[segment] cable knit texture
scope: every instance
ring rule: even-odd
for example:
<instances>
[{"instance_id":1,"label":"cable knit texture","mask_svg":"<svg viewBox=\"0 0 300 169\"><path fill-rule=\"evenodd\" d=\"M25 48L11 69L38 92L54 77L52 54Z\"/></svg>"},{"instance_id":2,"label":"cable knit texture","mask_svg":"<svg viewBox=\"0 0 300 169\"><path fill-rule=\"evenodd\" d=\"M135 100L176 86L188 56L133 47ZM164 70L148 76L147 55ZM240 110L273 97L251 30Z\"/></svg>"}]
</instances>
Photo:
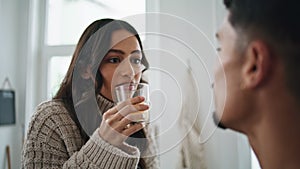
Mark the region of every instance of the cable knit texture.
<instances>
[{"instance_id":1,"label":"cable knit texture","mask_svg":"<svg viewBox=\"0 0 300 169\"><path fill-rule=\"evenodd\" d=\"M39 105L36 110L29 125L27 136L23 149L22 156L22 168L32 169L37 168L91 168L110 169L114 168L119 169L136 169L139 161L140 153L139 149L131 146L135 151L131 155L111 145L103 140L98 133L98 129L94 132L89 141L84 144L84 141L81 137L79 129L71 118L66 108L61 100L53 100L51 101L45 102ZM113 103L100 96L97 99L99 107L101 110L105 111L113 106ZM144 159L149 168L159 168L158 158L154 156ZM148 152L154 155L157 150L157 144L149 134L149 147Z\"/></svg>"}]
</instances>

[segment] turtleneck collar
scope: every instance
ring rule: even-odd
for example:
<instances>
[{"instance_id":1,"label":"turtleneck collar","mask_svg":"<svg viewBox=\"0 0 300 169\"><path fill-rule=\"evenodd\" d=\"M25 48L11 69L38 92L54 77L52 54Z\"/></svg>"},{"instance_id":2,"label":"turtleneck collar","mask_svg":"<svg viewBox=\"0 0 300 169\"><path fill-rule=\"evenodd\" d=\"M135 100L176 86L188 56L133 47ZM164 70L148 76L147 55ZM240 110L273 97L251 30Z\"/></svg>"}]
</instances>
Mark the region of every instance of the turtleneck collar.
<instances>
[{"instance_id":1,"label":"turtleneck collar","mask_svg":"<svg viewBox=\"0 0 300 169\"><path fill-rule=\"evenodd\" d=\"M100 94L98 94L97 97L97 101L99 108L102 113L102 114L108 110L109 109L113 107L114 105L115 107L115 103L105 97Z\"/></svg>"},{"instance_id":2,"label":"turtleneck collar","mask_svg":"<svg viewBox=\"0 0 300 169\"><path fill-rule=\"evenodd\" d=\"M102 120L102 114L106 112L106 111L114 106L114 103L103 96L99 94L96 97L97 105L93 104L94 102L91 101L86 104L82 105L77 108L76 114L79 122L81 126L85 133L89 136L91 136L98 127L99 127ZM93 106L98 106L98 108L97 108Z\"/></svg>"}]
</instances>

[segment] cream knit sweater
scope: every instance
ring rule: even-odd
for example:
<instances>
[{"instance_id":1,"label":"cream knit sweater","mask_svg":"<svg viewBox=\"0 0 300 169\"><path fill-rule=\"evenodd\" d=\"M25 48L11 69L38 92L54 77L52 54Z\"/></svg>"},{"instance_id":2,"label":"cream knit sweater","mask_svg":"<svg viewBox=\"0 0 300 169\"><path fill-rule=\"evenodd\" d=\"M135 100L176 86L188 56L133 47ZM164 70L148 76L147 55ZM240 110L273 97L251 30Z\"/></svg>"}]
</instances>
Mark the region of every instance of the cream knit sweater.
<instances>
[{"instance_id":1,"label":"cream knit sweater","mask_svg":"<svg viewBox=\"0 0 300 169\"><path fill-rule=\"evenodd\" d=\"M140 153L139 148L133 147L136 150L131 155L109 144L100 137L97 129L90 138L88 142L84 143L79 130L75 123L71 118L66 108L61 100L53 100L40 104L37 109L37 110L33 116L29 126L26 140L23 148L22 157L22 168L32 169L33 168L77 168L118 169L136 169L139 161ZM100 109L105 111L113 106L113 103L100 96L100 100L98 97L98 104ZM148 167L154 169L159 167L159 162L157 156L146 158L144 158ZM148 154L154 154L157 150L157 144L149 134L149 143Z\"/></svg>"}]
</instances>

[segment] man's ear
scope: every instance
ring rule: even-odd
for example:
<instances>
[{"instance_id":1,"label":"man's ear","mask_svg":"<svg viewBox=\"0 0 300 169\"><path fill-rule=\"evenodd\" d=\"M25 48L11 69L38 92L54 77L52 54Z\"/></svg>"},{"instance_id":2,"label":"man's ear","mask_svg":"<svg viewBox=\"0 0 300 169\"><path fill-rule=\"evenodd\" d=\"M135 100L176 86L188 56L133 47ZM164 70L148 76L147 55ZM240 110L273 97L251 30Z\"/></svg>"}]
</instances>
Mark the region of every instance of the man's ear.
<instances>
[{"instance_id":1,"label":"man's ear","mask_svg":"<svg viewBox=\"0 0 300 169\"><path fill-rule=\"evenodd\" d=\"M81 77L82 75L82 78L87 80L88 79L92 78L93 77L92 74L92 67L89 63L89 65L87 65L86 69L82 70Z\"/></svg>"},{"instance_id":2,"label":"man's ear","mask_svg":"<svg viewBox=\"0 0 300 169\"><path fill-rule=\"evenodd\" d=\"M243 81L242 82L243 88L255 88L259 86L268 78L268 74L271 68L271 55L270 48L262 41L252 41L248 46L246 50L244 63L243 64L242 73L242 77Z\"/></svg>"}]
</instances>

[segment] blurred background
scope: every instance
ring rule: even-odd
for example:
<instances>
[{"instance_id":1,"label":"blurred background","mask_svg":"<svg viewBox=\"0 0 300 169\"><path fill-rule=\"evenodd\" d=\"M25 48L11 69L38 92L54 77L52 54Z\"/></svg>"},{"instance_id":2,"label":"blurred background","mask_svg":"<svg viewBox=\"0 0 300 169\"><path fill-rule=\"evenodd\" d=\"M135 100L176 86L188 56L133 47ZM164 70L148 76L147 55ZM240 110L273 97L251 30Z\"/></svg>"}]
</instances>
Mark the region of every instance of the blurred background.
<instances>
[{"instance_id":1,"label":"blurred background","mask_svg":"<svg viewBox=\"0 0 300 169\"><path fill-rule=\"evenodd\" d=\"M0 0L0 84L8 77L15 92L15 122L8 124L0 124L0 169L8 168L6 146L10 146L10 159L12 168L21 168L21 154L22 146L30 119L37 105L43 101L48 100L55 94L68 67L75 46L83 30L94 20L104 18L127 18L130 22L132 16L137 14L142 21L140 25L132 24L141 32L157 32L180 37L179 40L170 36L156 36L152 34L146 34L142 36L149 62L153 66L148 73L148 78L153 87L152 92L153 105L161 103L167 103L153 108L152 112L157 110L161 113L154 117L160 117L156 122L163 134L159 138L160 148L164 150L160 153L161 168L166 169L182 168L180 163L190 156L197 155L190 159L202 161L199 168L218 169L256 169L260 168L245 136L229 130L216 129L210 125L206 126L208 132L205 136L205 142L201 143L200 132L196 132L196 140L191 144L179 138L186 138L183 133L187 132L184 127L191 119L190 128L203 131L207 116L213 108L211 92L209 86L212 81L211 77L216 56L213 49L216 45L215 34L226 12L221 0L91 0ZM195 35L188 30L197 30L203 34L194 42ZM180 50L182 46L201 55L193 56L193 52ZM194 111L190 108L193 101L197 105ZM189 117L189 112L197 113L195 117ZM190 44L179 41L182 39L189 40ZM193 152L193 146L200 148ZM150 17L142 14L151 13ZM171 142L178 139L180 142ZM173 24L179 27L169 26ZM197 48L192 46L199 44Z\"/></svg>"}]
</instances>

